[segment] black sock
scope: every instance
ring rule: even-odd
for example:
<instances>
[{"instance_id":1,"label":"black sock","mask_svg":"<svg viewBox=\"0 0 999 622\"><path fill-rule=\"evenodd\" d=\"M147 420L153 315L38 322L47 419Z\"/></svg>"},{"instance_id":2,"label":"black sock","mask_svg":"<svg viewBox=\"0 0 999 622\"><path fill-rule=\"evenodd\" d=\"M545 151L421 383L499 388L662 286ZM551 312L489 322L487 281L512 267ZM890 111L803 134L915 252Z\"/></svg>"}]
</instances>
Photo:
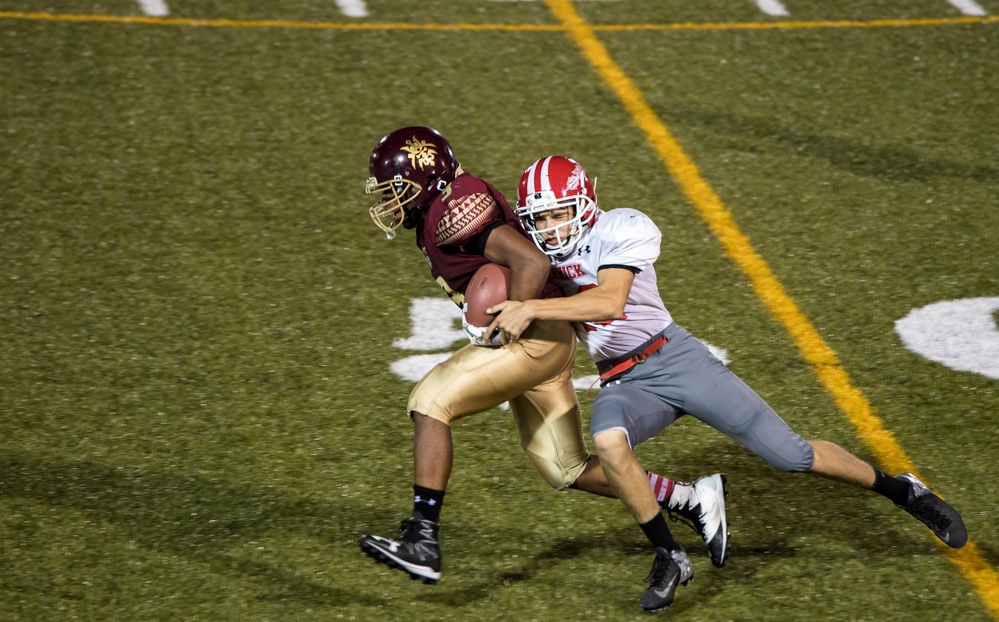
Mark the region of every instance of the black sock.
<instances>
[{"instance_id":1,"label":"black sock","mask_svg":"<svg viewBox=\"0 0 999 622\"><path fill-rule=\"evenodd\" d=\"M872 488L873 491L884 496L897 505L905 507L908 503L910 485L908 481L889 476L875 468L875 482Z\"/></svg>"},{"instance_id":2,"label":"black sock","mask_svg":"<svg viewBox=\"0 0 999 622\"><path fill-rule=\"evenodd\" d=\"M443 499L445 495L445 491L436 490L414 485L414 505L413 514L419 513L425 519L433 521L435 523L439 523Z\"/></svg>"},{"instance_id":3,"label":"black sock","mask_svg":"<svg viewBox=\"0 0 999 622\"><path fill-rule=\"evenodd\" d=\"M678 548L678 545L672 536L664 517L661 511L652 519L646 523L640 525L643 531L654 547L661 547L667 550L673 550Z\"/></svg>"}]
</instances>

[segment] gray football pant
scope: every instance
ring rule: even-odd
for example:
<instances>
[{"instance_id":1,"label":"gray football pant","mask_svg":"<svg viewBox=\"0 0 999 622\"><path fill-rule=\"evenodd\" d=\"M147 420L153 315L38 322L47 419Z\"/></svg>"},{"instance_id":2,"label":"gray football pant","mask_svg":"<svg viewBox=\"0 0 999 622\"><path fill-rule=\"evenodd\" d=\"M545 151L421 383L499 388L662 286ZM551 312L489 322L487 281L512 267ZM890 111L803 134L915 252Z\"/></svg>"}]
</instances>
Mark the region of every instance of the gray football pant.
<instances>
[{"instance_id":1,"label":"gray football pant","mask_svg":"<svg viewBox=\"0 0 999 622\"><path fill-rule=\"evenodd\" d=\"M632 448L658 434L684 414L688 414L728 436L779 469L786 471L806 471L812 466L814 457L811 445L791 429L763 399L710 352L706 346L683 328L673 323L663 333L669 341L660 350L622 376L613 379L602 388L593 405L590 427L591 436L608 429L623 429Z\"/></svg>"}]
</instances>

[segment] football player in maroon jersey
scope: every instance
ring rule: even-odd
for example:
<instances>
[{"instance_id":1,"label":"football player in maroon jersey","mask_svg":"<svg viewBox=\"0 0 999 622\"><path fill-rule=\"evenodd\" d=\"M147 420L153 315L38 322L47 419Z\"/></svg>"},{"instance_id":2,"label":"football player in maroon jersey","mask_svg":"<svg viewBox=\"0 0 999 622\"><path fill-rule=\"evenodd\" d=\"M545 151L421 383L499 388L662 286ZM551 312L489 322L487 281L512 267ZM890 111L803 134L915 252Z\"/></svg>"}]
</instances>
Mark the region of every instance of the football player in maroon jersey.
<instances>
[{"instance_id":1,"label":"football player in maroon jersey","mask_svg":"<svg viewBox=\"0 0 999 622\"><path fill-rule=\"evenodd\" d=\"M509 402L522 447L535 470L555 489L574 488L609 497L615 496L596 456L590 455L584 443L579 405L571 377L576 350L574 330L566 321L537 321L527 328L516 342L502 346L497 338L463 322L470 343L433 369L412 389L407 410L414 423L414 500L412 516L402 522L402 536L393 539L367 534L360 539L360 548L373 559L432 585L440 579L441 561L438 534L441 507L453 462L451 422ZM415 230L416 242L430 266L431 275L457 305L462 306L466 289L475 271L488 262L511 268L510 300L524 300L562 295L549 280L550 261L531 241L503 195L493 185L462 170L447 139L430 127L404 127L385 136L372 152L366 192L379 198L369 211L374 222L391 240L399 227ZM724 510L724 478L717 473L686 485L649 473L650 483L660 505L692 524L706 542L715 566L725 564L727 528Z\"/></svg>"}]
</instances>

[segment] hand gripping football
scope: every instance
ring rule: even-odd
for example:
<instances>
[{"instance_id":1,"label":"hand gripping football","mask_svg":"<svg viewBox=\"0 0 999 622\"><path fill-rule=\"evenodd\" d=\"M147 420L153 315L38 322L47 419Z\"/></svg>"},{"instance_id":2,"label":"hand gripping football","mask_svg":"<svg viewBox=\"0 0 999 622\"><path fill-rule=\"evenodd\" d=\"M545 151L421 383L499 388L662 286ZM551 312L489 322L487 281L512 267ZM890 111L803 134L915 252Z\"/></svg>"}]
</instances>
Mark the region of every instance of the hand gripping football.
<instances>
[{"instance_id":1,"label":"hand gripping football","mask_svg":"<svg viewBox=\"0 0 999 622\"><path fill-rule=\"evenodd\" d=\"M511 272L509 268L495 264L487 263L477 270L470 281L465 293L465 321L474 327L484 328L493 322L494 316L485 312L493 305L508 300Z\"/></svg>"}]
</instances>

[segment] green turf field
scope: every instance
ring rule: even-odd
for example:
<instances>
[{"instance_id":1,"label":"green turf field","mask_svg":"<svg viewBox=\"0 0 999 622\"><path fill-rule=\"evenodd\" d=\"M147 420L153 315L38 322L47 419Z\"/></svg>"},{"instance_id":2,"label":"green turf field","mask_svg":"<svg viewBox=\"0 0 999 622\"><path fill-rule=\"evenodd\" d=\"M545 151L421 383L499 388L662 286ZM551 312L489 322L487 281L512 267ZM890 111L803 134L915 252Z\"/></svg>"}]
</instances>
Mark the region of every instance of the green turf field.
<instances>
[{"instance_id":1,"label":"green turf field","mask_svg":"<svg viewBox=\"0 0 999 622\"><path fill-rule=\"evenodd\" d=\"M939 547L930 532L882 498L819 479L783 474L705 426L685 419L637 450L645 467L685 480L716 471L727 473L733 553L726 569L714 569L694 532L676 526L694 561L695 581L679 590L669 616L679 620L999 620L999 476L999 378L987 368L999 331L995 309L957 355L980 349L986 357L963 372L908 349L894 323L933 303L999 296L999 19L967 17L946 0L791 2L786 16L766 15L753 1L580 0L574 9L690 160L840 365L902 454L858 429L789 332L721 241L627 107L545 2L368 0L368 17L347 17L333 0L166 0L169 16L151 19L137 0L0 0L0 527L0 620L628 620L645 618L636 604L652 560L644 537L619 502L548 489L523 458L508 411L497 409L460 422L442 530L444 577L427 587L365 559L356 545L362 533L390 534L411 509L411 426L403 411L412 382L397 374L401 364L459 347L448 319L434 329L438 342L412 348L411 308L443 297L407 232L388 242L369 220L363 187L370 150L383 134L407 123L436 126L452 141L466 170L489 179L512 197L522 168L551 151L574 156L597 178L602 208L635 207L650 214L665 234L658 270L663 296L677 321L728 354L729 364L806 437L829 439L872 461L900 455L963 513L973 544L955 556ZM986 13L999 14L999 0L977 0ZM933 341L945 345L956 338L942 329ZM594 373L581 353L578 376Z\"/></svg>"}]
</instances>

